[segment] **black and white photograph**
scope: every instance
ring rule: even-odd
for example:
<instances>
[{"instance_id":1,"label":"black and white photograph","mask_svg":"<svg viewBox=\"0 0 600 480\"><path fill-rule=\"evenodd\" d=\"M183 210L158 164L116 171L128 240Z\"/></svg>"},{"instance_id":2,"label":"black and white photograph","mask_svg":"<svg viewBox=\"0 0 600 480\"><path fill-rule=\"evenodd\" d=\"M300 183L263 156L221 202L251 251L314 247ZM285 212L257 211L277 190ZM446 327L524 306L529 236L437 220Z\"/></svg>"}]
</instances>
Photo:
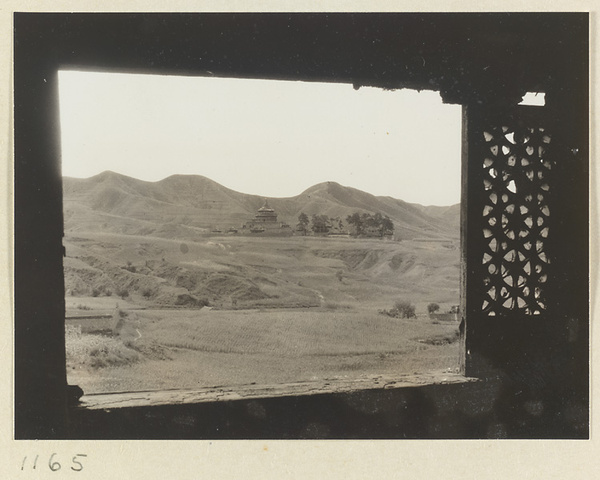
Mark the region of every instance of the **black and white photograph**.
<instances>
[{"instance_id":1,"label":"black and white photograph","mask_svg":"<svg viewBox=\"0 0 600 480\"><path fill-rule=\"evenodd\" d=\"M421 374L453 378L458 371L460 164L460 107L445 105L434 92L393 91L342 84L206 77L176 77L60 71L59 78L64 223L67 379L88 394L112 394L86 397L92 403L114 401L113 392L158 391L176 389L202 389L212 398L230 395L251 397L273 393L354 390L354 385L379 386ZM439 141L423 144L422 131L435 130ZM413 159L390 169L396 158Z\"/></svg>"},{"instance_id":2,"label":"black and white photograph","mask_svg":"<svg viewBox=\"0 0 600 480\"><path fill-rule=\"evenodd\" d=\"M566 440L582 446L591 440L590 255L590 167L590 15L589 11L487 12L53 12L13 11L13 331L13 440L83 441L87 448L23 452L14 470L26 475L38 470L82 472L101 461L92 454L92 441L194 440L209 448L221 448L223 440L249 441L265 454L289 440L330 448L357 439L367 452L379 445L402 449L413 441L490 440L493 449L516 440Z\"/></svg>"}]
</instances>

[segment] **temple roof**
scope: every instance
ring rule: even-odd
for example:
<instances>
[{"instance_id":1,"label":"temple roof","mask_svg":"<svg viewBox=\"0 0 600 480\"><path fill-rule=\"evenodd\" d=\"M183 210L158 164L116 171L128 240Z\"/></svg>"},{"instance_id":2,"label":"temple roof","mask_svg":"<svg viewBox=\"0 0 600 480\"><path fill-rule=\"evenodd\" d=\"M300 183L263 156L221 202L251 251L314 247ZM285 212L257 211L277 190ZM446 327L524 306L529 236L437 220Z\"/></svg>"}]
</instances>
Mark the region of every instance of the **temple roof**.
<instances>
[{"instance_id":1,"label":"temple roof","mask_svg":"<svg viewBox=\"0 0 600 480\"><path fill-rule=\"evenodd\" d=\"M274 212L274 209L273 209L269 206L268 201L266 198L263 207L259 208L258 211L259 212Z\"/></svg>"}]
</instances>

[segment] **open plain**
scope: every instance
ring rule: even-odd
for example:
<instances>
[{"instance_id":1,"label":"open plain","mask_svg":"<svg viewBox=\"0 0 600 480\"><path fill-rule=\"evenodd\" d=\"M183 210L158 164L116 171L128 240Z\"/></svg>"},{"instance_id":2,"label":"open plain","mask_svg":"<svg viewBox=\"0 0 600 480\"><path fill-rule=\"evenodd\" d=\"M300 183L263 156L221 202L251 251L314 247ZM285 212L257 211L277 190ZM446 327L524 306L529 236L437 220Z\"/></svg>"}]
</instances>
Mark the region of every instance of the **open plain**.
<instances>
[{"instance_id":1,"label":"open plain","mask_svg":"<svg viewBox=\"0 0 600 480\"><path fill-rule=\"evenodd\" d=\"M458 281L457 247L454 243L318 237L256 238L240 236L205 236L189 242L143 236L77 232L77 236L67 236L67 347L69 383L80 385L87 393L252 384L264 384L382 374L409 374L437 370L453 371L458 363L457 322L438 322L427 317L426 305L436 301L444 311L458 303ZM392 318L381 313L402 299L415 304L416 318ZM108 322L93 315L112 315Z\"/></svg>"},{"instance_id":2,"label":"open plain","mask_svg":"<svg viewBox=\"0 0 600 480\"><path fill-rule=\"evenodd\" d=\"M68 381L81 386L86 393L292 382L386 374L406 374L455 369L458 362L457 321L438 321L427 316L427 304L437 303L443 313L459 303L459 266L458 211L456 207L424 207L388 197L379 197L332 182L315 185L296 197L268 200L282 222L291 225L288 236L253 235L241 227L265 202L264 198L237 193L200 176L175 176L153 183L107 172L87 179L64 179L66 327ZM388 215L395 227L393 234L383 237L303 234L295 229L300 214L324 215L337 225L353 213ZM399 301L409 302L416 308L416 318L394 318L385 314Z\"/></svg>"}]
</instances>

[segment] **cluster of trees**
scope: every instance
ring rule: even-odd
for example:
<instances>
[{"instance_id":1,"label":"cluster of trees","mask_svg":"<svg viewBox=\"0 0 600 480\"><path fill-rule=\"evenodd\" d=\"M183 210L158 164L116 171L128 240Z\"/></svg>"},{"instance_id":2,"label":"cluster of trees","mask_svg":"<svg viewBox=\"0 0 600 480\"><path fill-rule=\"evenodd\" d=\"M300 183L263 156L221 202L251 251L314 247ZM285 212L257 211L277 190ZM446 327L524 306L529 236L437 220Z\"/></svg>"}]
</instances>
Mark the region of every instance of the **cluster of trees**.
<instances>
[{"instance_id":1,"label":"cluster of trees","mask_svg":"<svg viewBox=\"0 0 600 480\"><path fill-rule=\"evenodd\" d=\"M430 303L427 307L428 312L430 315L435 313L439 311L441 309L440 308L439 304L435 303ZM458 305L454 305L446 312L452 314L456 314L460 313L460 309Z\"/></svg>"},{"instance_id":2,"label":"cluster of trees","mask_svg":"<svg viewBox=\"0 0 600 480\"><path fill-rule=\"evenodd\" d=\"M393 308L389 310L380 310L379 313L395 318L412 318L416 317L416 307L410 302L402 300L396 302Z\"/></svg>"},{"instance_id":3,"label":"cluster of trees","mask_svg":"<svg viewBox=\"0 0 600 480\"><path fill-rule=\"evenodd\" d=\"M297 229L305 234L311 231L316 234L329 233L333 228L341 230L343 229L343 223L339 217L329 217L326 215L313 214L310 219L305 213L301 213L298 218Z\"/></svg>"},{"instance_id":4,"label":"cluster of trees","mask_svg":"<svg viewBox=\"0 0 600 480\"><path fill-rule=\"evenodd\" d=\"M391 219L386 215L385 216L380 213L373 214L355 212L354 214L347 216L346 221L349 226L351 231L354 236L377 236L382 237L386 235L392 235L394 231L394 225ZM344 231L345 225L339 217L329 217L326 215L313 214L310 219L305 213L301 213L298 218L298 222L297 229L306 234L309 230L316 234L321 234L328 233L333 229L340 231Z\"/></svg>"},{"instance_id":5,"label":"cluster of trees","mask_svg":"<svg viewBox=\"0 0 600 480\"><path fill-rule=\"evenodd\" d=\"M394 225L391 219L387 215L383 216L380 212L373 215L366 213L361 213L356 212L345 219L353 228L355 236L366 235L371 235L375 234L381 237L393 234L394 230Z\"/></svg>"},{"instance_id":6,"label":"cluster of trees","mask_svg":"<svg viewBox=\"0 0 600 480\"><path fill-rule=\"evenodd\" d=\"M379 313L396 318L416 318L416 309L415 305L407 301L402 300L395 302L394 307L389 310L380 310ZM440 305L436 303L430 303L427 307L428 312L430 315L440 311ZM459 306L452 306L448 313L454 314L459 313Z\"/></svg>"}]
</instances>

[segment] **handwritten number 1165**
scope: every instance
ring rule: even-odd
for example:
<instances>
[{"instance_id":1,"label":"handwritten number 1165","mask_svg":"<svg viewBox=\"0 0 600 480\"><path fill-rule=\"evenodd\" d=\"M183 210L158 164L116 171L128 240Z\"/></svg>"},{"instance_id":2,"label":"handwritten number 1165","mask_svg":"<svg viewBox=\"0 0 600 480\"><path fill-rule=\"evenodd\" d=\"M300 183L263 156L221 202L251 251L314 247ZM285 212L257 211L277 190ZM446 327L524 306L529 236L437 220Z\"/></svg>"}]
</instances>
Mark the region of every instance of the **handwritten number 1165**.
<instances>
[{"instance_id":1,"label":"handwritten number 1165","mask_svg":"<svg viewBox=\"0 0 600 480\"><path fill-rule=\"evenodd\" d=\"M72 465L69 467L73 471L78 472L83 470L82 458L88 456L85 454L76 454L71 461ZM59 471L63 467L57 458L57 454L55 452L50 456L47 464L49 469L54 472ZM30 468L35 470L38 466L38 462L40 455L36 455L34 459L31 463ZM27 465L27 461L28 457L24 456L21 468L21 470L25 470Z\"/></svg>"}]
</instances>

